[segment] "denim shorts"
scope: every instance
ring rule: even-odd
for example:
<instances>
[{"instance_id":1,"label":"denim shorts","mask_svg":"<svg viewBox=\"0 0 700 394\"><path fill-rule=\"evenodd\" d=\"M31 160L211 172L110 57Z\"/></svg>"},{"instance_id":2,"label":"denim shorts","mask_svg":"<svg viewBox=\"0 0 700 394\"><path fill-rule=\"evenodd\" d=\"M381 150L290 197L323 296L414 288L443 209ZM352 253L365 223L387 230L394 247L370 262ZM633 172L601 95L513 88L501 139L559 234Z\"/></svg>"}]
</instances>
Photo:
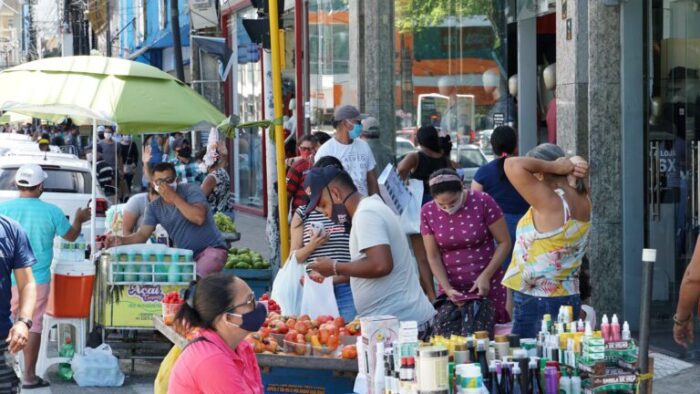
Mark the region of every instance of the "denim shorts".
<instances>
[{"instance_id":1,"label":"denim shorts","mask_svg":"<svg viewBox=\"0 0 700 394\"><path fill-rule=\"evenodd\" d=\"M574 320L580 315L581 305L580 295L576 295L557 297L537 297L528 295L517 291L513 291L513 322L512 333L517 334L522 338L535 338L540 330L542 318L546 314L550 314L555 322L559 312L560 306L569 305L573 306Z\"/></svg>"},{"instance_id":2,"label":"denim shorts","mask_svg":"<svg viewBox=\"0 0 700 394\"><path fill-rule=\"evenodd\" d=\"M349 283L341 283L334 286L334 291L339 312L340 316L347 322L354 320L357 315L356 309L355 307L351 288Z\"/></svg>"}]
</instances>

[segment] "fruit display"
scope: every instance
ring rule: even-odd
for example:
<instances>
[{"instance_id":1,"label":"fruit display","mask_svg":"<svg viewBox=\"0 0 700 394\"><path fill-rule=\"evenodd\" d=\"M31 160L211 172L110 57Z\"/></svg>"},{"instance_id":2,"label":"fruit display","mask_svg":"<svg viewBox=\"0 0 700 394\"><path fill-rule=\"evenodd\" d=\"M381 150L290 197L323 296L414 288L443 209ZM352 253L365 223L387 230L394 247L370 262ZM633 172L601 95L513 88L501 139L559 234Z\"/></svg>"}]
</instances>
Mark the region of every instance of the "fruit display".
<instances>
[{"instance_id":1,"label":"fruit display","mask_svg":"<svg viewBox=\"0 0 700 394\"><path fill-rule=\"evenodd\" d=\"M236 227L234 222L230 216L220 212L216 212L213 216L216 226L221 232L228 233L236 233Z\"/></svg>"},{"instance_id":2,"label":"fruit display","mask_svg":"<svg viewBox=\"0 0 700 394\"><path fill-rule=\"evenodd\" d=\"M227 269L270 269L270 263L264 260L261 254L255 251L253 251L247 248L240 248L232 247L229 251L227 261L224 268Z\"/></svg>"},{"instance_id":3,"label":"fruit display","mask_svg":"<svg viewBox=\"0 0 700 394\"><path fill-rule=\"evenodd\" d=\"M167 293L163 298L161 302L162 302L162 310L163 320L166 325L172 325L174 320L175 316L185 301L181 298L179 292L175 291Z\"/></svg>"},{"instance_id":4,"label":"fruit display","mask_svg":"<svg viewBox=\"0 0 700 394\"><path fill-rule=\"evenodd\" d=\"M342 317L322 316L312 320L308 315L297 316L282 316L278 312L270 311L262 327L258 332L250 334L246 339L257 353L284 353L290 355L304 356L331 357L353 359L357 358L357 351L354 344L343 346L343 338L361 335L359 320L355 320L347 324ZM279 345L280 340L284 346Z\"/></svg>"}]
</instances>

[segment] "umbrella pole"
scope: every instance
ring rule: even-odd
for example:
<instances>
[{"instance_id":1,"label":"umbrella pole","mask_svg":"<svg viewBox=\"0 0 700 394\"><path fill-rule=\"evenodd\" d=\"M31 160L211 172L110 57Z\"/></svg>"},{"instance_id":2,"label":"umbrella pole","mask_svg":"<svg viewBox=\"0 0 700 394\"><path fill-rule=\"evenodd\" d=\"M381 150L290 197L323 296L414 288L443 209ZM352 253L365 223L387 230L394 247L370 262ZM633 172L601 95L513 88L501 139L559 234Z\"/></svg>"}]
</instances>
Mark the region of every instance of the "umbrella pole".
<instances>
[{"instance_id":1,"label":"umbrella pole","mask_svg":"<svg viewBox=\"0 0 700 394\"><path fill-rule=\"evenodd\" d=\"M269 2L269 16L271 47L272 73L274 110L274 132L276 151L278 200L279 230L281 246L280 251L280 265L284 264L289 253L289 244L288 203L286 189L285 155L284 142L284 131L280 120L283 116L281 64L279 22L278 17L279 13L277 0Z\"/></svg>"},{"instance_id":2,"label":"umbrella pole","mask_svg":"<svg viewBox=\"0 0 700 394\"><path fill-rule=\"evenodd\" d=\"M91 165L92 169L91 206L90 235L90 243L91 257L90 255L91 263L96 253L96 204L97 206L96 197L97 184L96 163L96 154L94 153ZM93 119L92 142L92 146L93 152L97 152L97 136L96 127L97 129L96 119Z\"/></svg>"}]
</instances>

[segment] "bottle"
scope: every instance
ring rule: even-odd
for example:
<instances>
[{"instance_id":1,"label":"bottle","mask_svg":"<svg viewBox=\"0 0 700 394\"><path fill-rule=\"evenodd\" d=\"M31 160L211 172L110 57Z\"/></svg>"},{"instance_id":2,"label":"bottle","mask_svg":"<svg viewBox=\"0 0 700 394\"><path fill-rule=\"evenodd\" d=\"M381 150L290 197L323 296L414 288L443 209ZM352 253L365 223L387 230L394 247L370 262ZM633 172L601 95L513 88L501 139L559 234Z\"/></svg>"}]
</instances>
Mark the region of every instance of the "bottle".
<instances>
[{"instance_id":1,"label":"bottle","mask_svg":"<svg viewBox=\"0 0 700 394\"><path fill-rule=\"evenodd\" d=\"M375 359L375 368L373 378L373 393L378 393L376 394L384 393L385 389L384 352L384 343L380 341L376 344Z\"/></svg>"},{"instance_id":2,"label":"bottle","mask_svg":"<svg viewBox=\"0 0 700 394\"><path fill-rule=\"evenodd\" d=\"M495 361L490 364L488 371L489 371L488 375L488 379L485 379L485 384L486 384L490 394L501 394L499 385L500 377L500 364L497 365Z\"/></svg>"},{"instance_id":3,"label":"bottle","mask_svg":"<svg viewBox=\"0 0 700 394\"><path fill-rule=\"evenodd\" d=\"M513 357L514 353L519 351L521 345L520 340L520 336L516 334L510 334L506 337L508 338L509 346L509 355Z\"/></svg>"},{"instance_id":4,"label":"bottle","mask_svg":"<svg viewBox=\"0 0 700 394\"><path fill-rule=\"evenodd\" d=\"M454 350L454 363L457 365L461 364L465 364L469 362L469 357L466 343L461 343L455 343Z\"/></svg>"},{"instance_id":5,"label":"bottle","mask_svg":"<svg viewBox=\"0 0 700 394\"><path fill-rule=\"evenodd\" d=\"M62 346L59 352L59 357L64 357L69 359L72 359L75 353L74 348L71 337L66 337ZM60 363L58 367L58 373L61 378L66 381L71 381L73 374L70 362L66 362L64 363Z\"/></svg>"},{"instance_id":6,"label":"bottle","mask_svg":"<svg viewBox=\"0 0 700 394\"><path fill-rule=\"evenodd\" d=\"M613 314L610 328L611 334L611 340L614 341L620 341L621 337L621 333L620 326L618 318L616 314Z\"/></svg>"},{"instance_id":7,"label":"bottle","mask_svg":"<svg viewBox=\"0 0 700 394\"><path fill-rule=\"evenodd\" d=\"M583 320L581 319L578 320L577 328L577 332L584 332L585 330L585 325Z\"/></svg>"},{"instance_id":8,"label":"bottle","mask_svg":"<svg viewBox=\"0 0 700 394\"><path fill-rule=\"evenodd\" d=\"M486 354L486 346L484 340L479 339L477 342L476 360L478 364L480 364L482 374L484 381L485 386L489 387L490 374L489 373L489 365L487 361Z\"/></svg>"},{"instance_id":9,"label":"bottle","mask_svg":"<svg viewBox=\"0 0 700 394\"><path fill-rule=\"evenodd\" d=\"M610 326L608 318L606 314L604 314L602 318L601 326L601 330L603 338L606 343L610 341L611 339L611 333Z\"/></svg>"},{"instance_id":10,"label":"bottle","mask_svg":"<svg viewBox=\"0 0 700 394\"><path fill-rule=\"evenodd\" d=\"M586 321L585 324L584 337L592 337L593 335L592 326L591 328L590 322Z\"/></svg>"},{"instance_id":11,"label":"bottle","mask_svg":"<svg viewBox=\"0 0 700 394\"><path fill-rule=\"evenodd\" d=\"M474 363L478 362L477 358L476 351L475 343L473 338L468 338L467 341L467 349L469 356L469 360Z\"/></svg>"},{"instance_id":12,"label":"bottle","mask_svg":"<svg viewBox=\"0 0 700 394\"><path fill-rule=\"evenodd\" d=\"M571 389L570 394L581 394L582 388L582 382L577 368L575 368L571 378Z\"/></svg>"},{"instance_id":13,"label":"bottle","mask_svg":"<svg viewBox=\"0 0 700 394\"><path fill-rule=\"evenodd\" d=\"M519 364L514 364L512 371L512 377L513 375L512 384L510 390L510 394L524 394L524 390L521 384L521 370Z\"/></svg>"},{"instance_id":14,"label":"bottle","mask_svg":"<svg viewBox=\"0 0 700 394\"><path fill-rule=\"evenodd\" d=\"M81 262L85 260L86 242L86 241L83 234L81 233L75 242L75 256L74 260L77 261L81 261Z\"/></svg>"},{"instance_id":15,"label":"bottle","mask_svg":"<svg viewBox=\"0 0 700 394\"><path fill-rule=\"evenodd\" d=\"M530 394L542 394L542 388L540 382L540 375L538 370L537 363L534 359L531 359L528 365L528 373L529 375L527 393Z\"/></svg>"},{"instance_id":16,"label":"bottle","mask_svg":"<svg viewBox=\"0 0 700 394\"><path fill-rule=\"evenodd\" d=\"M631 337L631 334L629 325L627 321L626 320L623 324L623 327L621 337L622 341L630 341Z\"/></svg>"},{"instance_id":17,"label":"bottle","mask_svg":"<svg viewBox=\"0 0 700 394\"><path fill-rule=\"evenodd\" d=\"M393 377L393 375L391 371L391 367L388 360L388 357L385 357L384 368L384 393L387 394L392 394L393 382L392 383Z\"/></svg>"},{"instance_id":18,"label":"bottle","mask_svg":"<svg viewBox=\"0 0 700 394\"><path fill-rule=\"evenodd\" d=\"M563 394L571 394L571 378L567 375L566 371L563 367L561 373L562 376L559 380L559 391Z\"/></svg>"},{"instance_id":19,"label":"bottle","mask_svg":"<svg viewBox=\"0 0 700 394\"><path fill-rule=\"evenodd\" d=\"M558 394L558 372L556 367L550 366L545 367L545 394Z\"/></svg>"}]
</instances>

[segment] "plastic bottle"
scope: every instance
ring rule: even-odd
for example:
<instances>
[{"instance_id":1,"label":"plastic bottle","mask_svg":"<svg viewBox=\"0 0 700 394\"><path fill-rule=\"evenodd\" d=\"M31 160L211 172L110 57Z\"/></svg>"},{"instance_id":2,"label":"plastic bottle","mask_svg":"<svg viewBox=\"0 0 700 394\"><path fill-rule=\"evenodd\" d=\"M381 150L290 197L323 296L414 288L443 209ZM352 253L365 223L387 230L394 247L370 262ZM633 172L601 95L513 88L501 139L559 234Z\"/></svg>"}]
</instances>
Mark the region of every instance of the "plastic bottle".
<instances>
[{"instance_id":1,"label":"plastic bottle","mask_svg":"<svg viewBox=\"0 0 700 394\"><path fill-rule=\"evenodd\" d=\"M610 341L611 341L611 328L609 323L609 319L605 313L602 318L601 327L601 331L603 338L606 343Z\"/></svg>"},{"instance_id":2,"label":"plastic bottle","mask_svg":"<svg viewBox=\"0 0 700 394\"><path fill-rule=\"evenodd\" d=\"M570 394L581 394L582 388L582 383L581 378L579 375L578 369L575 369L572 375L571 380L571 390Z\"/></svg>"},{"instance_id":3,"label":"plastic bottle","mask_svg":"<svg viewBox=\"0 0 700 394\"><path fill-rule=\"evenodd\" d=\"M629 325L627 321L626 320L623 324L622 334L621 335L621 340L624 341L629 341L631 338L631 334Z\"/></svg>"},{"instance_id":4,"label":"plastic bottle","mask_svg":"<svg viewBox=\"0 0 700 394\"><path fill-rule=\"evenodd\" d=\"M373 393L383 393L385 389L384 364L384 343L380 341L376 344L375 359L375 368L373 378Z\"/></svg>"},{"instance_id":5,"label":"plastic bottle","mask_svg":"<svg viewBox=\"0 0 700 394\"><path fill-rule=\"evenodd\" d=\"M550 366L545 367L545 394L558 394L558 372L556 367Z\"/></svg>"},{"instance_id":6,"label":"plastic bottle","mask_svg":"<svg viewBox=\"0 0 700 394\"><path fill-rule=\"evenodd\" d=\"M559 380L559 392L563 394L571 394L571 378L567 375L566 371L563 367L561 373L562 376Z\"/></svg>"},{"instance_id":7,"label":"plastic bottle","mask_svg":"<svg viewBox=\"0 0 700 394\"><path fill-rule=\"evenodd\" d=\"M66 337L62 346L59 352L59 357L64 357L70 359L72 359L75 353L74 348L71 337ZM60 363L58 367L58 372L59 376L62 380L69 381L72 379L73 375L70 362Z\"/></svg>"},{"instance_id":8,"label":"plastic bottle","mask_svg":"<svg viewBox=\"0 0 700 394\"><path fill-rule=\"evenodd\" d=\"M486 346L485 341L480 339L481 340L477 340L477 345L476 360L480 365L485 387L490 387L489 383L490 383L489 365L487 361L486 352Z\"/></svg>"},{"instance_id":9,"label":"plastic bottle","mask_svg":"<svg viewBox=\"0 0 700 394\"><path fill-rule=\"evenodd\" d=\"M515 363L512 370L513 374L513 378L512 387L511 385L510 393L515 394L521 394L525 393L525 391L521 384L521 370L519 365Z\"/></svg>"},{"instance_id":10,"label":"plastic bottle","mask_svg":"<svg viewBox=\"0 0 700 394\"><path fill-rule=\"evenodd\" d=\"M84 261L85 259L86 241L83 234L81 233L75 242L75 261Z\"/></svg>"},{"instance_id":11,"label":"plastic bottle","mask_svg":"<svg viewBox=\"0 0 700 394\"><path fill-rule=\"evenodd\" d=\"M495 361L490 364L489 368L487 388L491 394L499 394L501 393L499 385L500 377L500 364L497 365Z\"/></svg>"},{"instance_id":12,"label":"plastic bottle","mask_svg":"<svg viewBox=\"0 0 700 394\"><path fill-rule=\"evenodd\" d=\"M530 394L542 394L542 389L540 380L540 376L538 368L537 363L534 359L530 359L528 366L528 373L529 375L527 393Z\"/></svg>"},{"instance_id":13,"label":"plastic bottle","mask_svg":"<svg viewBox=\"0 0 700 394\"><path fill-rule=\"evenodd\" d=\"M621 329L618 318L616 314L613 314L610 329L611 327L611 340L614 341L620 341L621 337Z\"/></svg>"}]
</instances>

